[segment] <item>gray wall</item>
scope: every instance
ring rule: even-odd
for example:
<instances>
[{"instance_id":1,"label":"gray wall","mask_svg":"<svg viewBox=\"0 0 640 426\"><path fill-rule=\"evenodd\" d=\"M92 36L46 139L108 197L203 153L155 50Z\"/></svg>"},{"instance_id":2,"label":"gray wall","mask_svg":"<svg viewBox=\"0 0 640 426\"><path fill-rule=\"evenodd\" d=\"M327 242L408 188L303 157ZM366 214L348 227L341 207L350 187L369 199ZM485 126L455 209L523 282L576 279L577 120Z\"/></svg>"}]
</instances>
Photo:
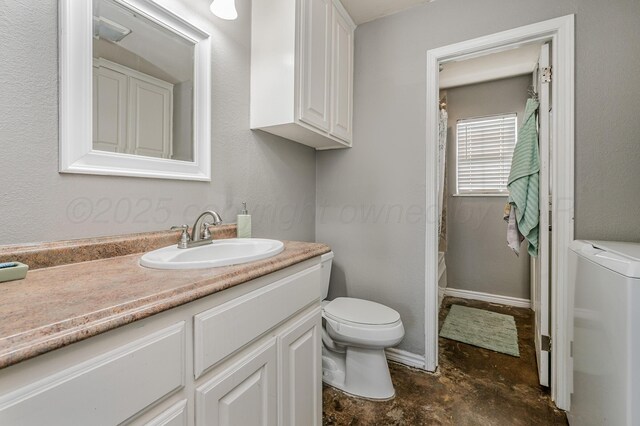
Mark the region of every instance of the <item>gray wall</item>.
<instances>
[{"instance_id":1,"label":"gray wall","mask_svg":"<svg viewBox=\"0 0 640 426\"><path fill-rule=\"evenodd\" d=\"M425 204L425 148L426 50L571 13L577 13L576 56L576 238L590 238L640 241L640 197L636 196L640 182L639 115L640 59L636 48L640 35L640 2L633 0L598 1L594 0L537 1L519 0L487 0L480 2L449 0L430 3L357 27L355 43L354 148L346 151L321 152L317 156L317 240L331 244L336 253L332 295L345 294L377 300L399 310L406 325L406 337L399 347L417 353L424 353L424 233L426 221L433 220L433 212L412 215L407 213L412 208L419 209ZM406 213L399 220L369 219L349 215L353 206L389 206L396 204Z\"/></svg>"},{"instance_id":2,"label":"gray wall","mask_svg":"<svg viewBox=\"0 0 640 426\"><path fill-rule=\"evenodd\" d=\"M452 288L530 299L529 274L529 257L524 244L518 258L506 244L506 223L502 218L507 197L460 196L456 197L450 195L455 192L456 140L456 124L458 120L468 118L499 114L517 113L519 128L527 97L527 90L532 81L531 74L507 79L447 89L448 131L447 163L449 182L449 196L447 200L447 236L448 248L446 256L448 287Z\"/></svg>"},{"instance_id":3,"label":"gray wall","mask_svg":"<svg viewBox=\"0 0 640 426\"><path fill-rule=\"evenodd\" d=\"M239 19L230 22L217 19L208 11L209 1L163 0L162 3L177 6L212 34L212 183L63 174L58 174L58 113L57 0L38 1L14 0L0 2L0 37L3 46L0 70L0 147L0 221L2 225L0 244L35 242L165 229L174 224L192 223L198 213L207 208L216 208L227 223L235 222L242 201L246 201L253 216L254 235L297 240L315 240L315 152L311 149L265 133L249 131L250 29L251 16L250 1L238 2Z\"/></svg>"}]
</instances>

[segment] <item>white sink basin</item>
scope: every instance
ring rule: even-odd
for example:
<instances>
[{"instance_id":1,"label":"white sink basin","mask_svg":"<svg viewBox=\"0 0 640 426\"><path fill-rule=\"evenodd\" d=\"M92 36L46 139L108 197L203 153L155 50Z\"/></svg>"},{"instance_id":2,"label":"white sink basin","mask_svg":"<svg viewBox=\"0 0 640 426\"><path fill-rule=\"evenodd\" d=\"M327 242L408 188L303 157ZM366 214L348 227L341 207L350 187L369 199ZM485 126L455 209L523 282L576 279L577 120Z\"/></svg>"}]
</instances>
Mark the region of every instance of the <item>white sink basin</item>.
<instances>
[{"instance_id":1,"label":"white sink basin","mask_svg":"<svg viewBox=\"0 0 640 426\"><path fill-rule=\"evenodd\" d=\"M192 269L218 267L245 263L268 258L276 255L283 251L285 245L280 241L267 239L244 238L240 239L226 239L216 240L211 244L193 248L181 249L174 245L149 252L143 255L140 260L140 264L145 267L157 269Z\"/></svg>"}]
</instances>

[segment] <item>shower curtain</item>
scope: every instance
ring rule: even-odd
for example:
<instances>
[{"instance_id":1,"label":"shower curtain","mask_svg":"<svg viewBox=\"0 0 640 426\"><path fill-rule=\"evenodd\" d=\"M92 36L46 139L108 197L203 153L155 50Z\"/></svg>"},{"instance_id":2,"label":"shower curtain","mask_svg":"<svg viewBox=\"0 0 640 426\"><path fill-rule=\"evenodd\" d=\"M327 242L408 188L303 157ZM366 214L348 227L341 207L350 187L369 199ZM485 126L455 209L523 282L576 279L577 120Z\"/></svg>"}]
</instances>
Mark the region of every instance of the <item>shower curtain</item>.
<instances>
[{"instance_id":1,"label":"shower curtain","mask_svg":"<svg viewBox=\"0 0 640 426\"><path fill-rule=\"evenodd\" d=\"M439 210L438 223L438 228L440 237L440 241L446 241L446 235L443 235L443 223L444 201L445 173L447 136L448 116L446 109L442 108L440 110L439 125L438 156L438 206Z\"/></svg>"}]
</instances>

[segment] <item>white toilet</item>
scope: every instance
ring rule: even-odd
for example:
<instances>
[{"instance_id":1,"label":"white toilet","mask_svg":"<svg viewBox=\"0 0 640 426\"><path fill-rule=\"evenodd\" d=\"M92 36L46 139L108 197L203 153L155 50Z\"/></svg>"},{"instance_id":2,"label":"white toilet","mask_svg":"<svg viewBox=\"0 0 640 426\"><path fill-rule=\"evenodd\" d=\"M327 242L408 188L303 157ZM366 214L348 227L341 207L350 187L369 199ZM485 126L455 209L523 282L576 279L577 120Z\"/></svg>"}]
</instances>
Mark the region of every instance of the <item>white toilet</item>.
<instances>
[{"instance_id":1,"label":"white toilet","mask_svg":"<svg viewBox=\"0 0 640 426\"><path fill-rule=\"evenodd\" d=\"M331 301L323 301L323 329L322 334L323 346L322 361L324 382L347 393L364 398L386 400L394 397L395 393L387 363L385 348L398 345L404 336L404 328L398 312L384 305L361 299L341 297ZM323 279L323 300L327 298L329 286L333 252L321 256Z\"/></svg>"}]
</instances>

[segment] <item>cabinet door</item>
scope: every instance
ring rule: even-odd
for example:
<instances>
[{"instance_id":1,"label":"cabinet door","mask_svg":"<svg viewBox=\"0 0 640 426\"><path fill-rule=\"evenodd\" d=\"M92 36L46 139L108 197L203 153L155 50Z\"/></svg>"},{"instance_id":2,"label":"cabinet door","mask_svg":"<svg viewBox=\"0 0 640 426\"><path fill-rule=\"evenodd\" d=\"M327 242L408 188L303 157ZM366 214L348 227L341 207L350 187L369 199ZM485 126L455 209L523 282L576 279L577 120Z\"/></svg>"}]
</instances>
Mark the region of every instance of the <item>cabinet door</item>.
<instances>
[{"instance_id":1,"label":"cabinet door","mask_svg":"<svg viewBox=\"0 0 640 426\"><path fill-rule=\"evenodd\" d=\"M93 66L93 149L101 151L124 153L126 149L127 125L127 95L128 77L123 74L101 66Z\"/></svg>"},{"instance_id":2,"label":"cabinet door","mask_svg":"<svg viewBox=\"0 0 640 426\"><path fill-rule=\"evenodd\" d=\"M263 426L276 425L277 419L276 339L274 338L248 355L240 355L230 367L196 389L196 424L211 426L248 426L259 425Z\"/></svg>"},{"instance_id":3,"label":"cabinet door","mask_svg":"<svg viewBox=\"0 0 640 426\"><path fill-rule=\"evenodd\" d=\"M332 41L333 45L332 52L332 95L331 134L347 142L352 142L352 110L353 88L353 28L352 24L343 11L334 6L332 21Z\"/></svg>"},{"instance_id":4,"label":"cabinet door","mask_svg":"<svg viewBox=\"0 0 640 426\"><path fill-rule=\"evenodd\" d=\"M129 135L129 153L138 155L163 158L171 158L172 150L172 131L173 93L171 88L150 81L146 81L131 76L129 80L130 90L129 106L130 110Z\"/></svg>"},{"instance_id":5,"label":"cabinet door","mask_svg":"<svg viewBox=\"0 0 640 426\"><path fill-rule=\"evenodd\" d=\"M321 308L318 307L283 333L279 340L280 361L279 366L279 381L281 389L280 414L280 424L285 426L308 425L322 425L322 379L321 356Z\"/></svg>"},{"instance_id":6,"label":"cabinet door","mask_svg":"<svg viewBox=\"0 0 640 426\"><path fill-rule=\"evenodd\" d=\"M331 35L330 30L332 7L331 0L300 0L301 14L299 47L300 45L300 79L299 96L300 120L325 131L329 131L330 110L330 63Z\"/></svg>"}]
</instances>

